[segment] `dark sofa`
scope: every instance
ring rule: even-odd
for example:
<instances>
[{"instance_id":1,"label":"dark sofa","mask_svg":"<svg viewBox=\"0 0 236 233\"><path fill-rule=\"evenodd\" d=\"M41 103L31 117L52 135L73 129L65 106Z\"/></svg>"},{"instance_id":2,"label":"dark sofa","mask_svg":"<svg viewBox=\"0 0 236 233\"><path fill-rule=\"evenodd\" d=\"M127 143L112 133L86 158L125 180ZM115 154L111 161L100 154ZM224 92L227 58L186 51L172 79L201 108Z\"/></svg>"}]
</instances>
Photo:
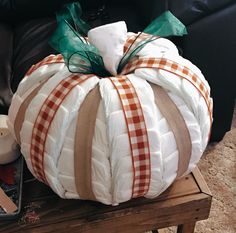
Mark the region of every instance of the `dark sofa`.
<instances>
[{"instance_id":1,"label":"dark sofa","mask_svg":"<svg viewBox=\"0 0 236 233\"><path fill-rule=\"evenodd\" d=\"M136 31L143 30L150 21L159 15L165 10L169 9L186 25L189 33L187 36L179 38L171 38L177 45L183 56L189 59L200 68L211 86L214 103L214 121L211 140L216 141L221 140L226 131L230 129L232 119L236 89L235 66L236 56L236 4L234 0L171 0L167 1L161 0L102 0L98 1L88 0L82 0L80 2L84 11L83 17L90 23L92 27L109 22L121 20L125 20L130 31ZM37 62L46 56L52 53L56 53L48 44L48 40L56 26L55 13L63 4L74 0L0 0L0 114L7 114L8 108L10 104L12 96L22 78L31 65Z\"/></svg>"}]
</instances>

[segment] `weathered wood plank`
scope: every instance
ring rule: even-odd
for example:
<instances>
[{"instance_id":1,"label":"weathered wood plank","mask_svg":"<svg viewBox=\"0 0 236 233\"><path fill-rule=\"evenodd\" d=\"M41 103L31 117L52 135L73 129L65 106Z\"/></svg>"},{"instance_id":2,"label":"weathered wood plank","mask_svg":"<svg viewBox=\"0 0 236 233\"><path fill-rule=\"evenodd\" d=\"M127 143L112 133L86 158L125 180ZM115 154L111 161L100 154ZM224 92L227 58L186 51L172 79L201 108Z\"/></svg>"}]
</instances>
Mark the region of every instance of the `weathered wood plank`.
<instances>
[{"instance_id":1,"label":"weathered wood plank","mask_svg":"<svg viewBox=\"0 0 236 233\"><path fill-rule=\"evenodd\" d=\"M193 170L192 174L196 182L196 183L199 187L199 188L201 191L202 192L211 196L212 196L210 189L209 189L207 184L202 175L198 167L197 167Z\"/></svg>"}]
</instances>

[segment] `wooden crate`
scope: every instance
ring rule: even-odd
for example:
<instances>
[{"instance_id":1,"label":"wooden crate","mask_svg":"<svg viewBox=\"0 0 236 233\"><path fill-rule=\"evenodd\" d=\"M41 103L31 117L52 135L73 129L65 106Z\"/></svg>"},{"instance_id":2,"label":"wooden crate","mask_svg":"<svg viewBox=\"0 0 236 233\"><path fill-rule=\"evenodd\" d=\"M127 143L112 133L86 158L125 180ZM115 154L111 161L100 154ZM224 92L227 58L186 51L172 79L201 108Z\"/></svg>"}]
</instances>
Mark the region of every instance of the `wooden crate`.
<instances>
[{"instance_id":1,"label":"wooden crate","mask_svg":"<svg viewBox=\"0 0 236 233\"><path fill-rule=\"evenodd\" d=\"M0 223L0 232L25 232L41 233L48 232L58 232L72 233L76 232L83 233L139 233L171 226L178 226L178 233L190 233L194 232L195 222L201 220L208 218L211 205L212 197L210 192L197 167L192 173L176 181L171 187L158 197L154 199L150 199L140 198L132 200L115 207L104 205L96 202L75 200L65 200L58 197L45 185L35 180L31 181L25 178L23 197L23 204L21 216L18 221L6 221Z\"/></svg>"}]
</instances>

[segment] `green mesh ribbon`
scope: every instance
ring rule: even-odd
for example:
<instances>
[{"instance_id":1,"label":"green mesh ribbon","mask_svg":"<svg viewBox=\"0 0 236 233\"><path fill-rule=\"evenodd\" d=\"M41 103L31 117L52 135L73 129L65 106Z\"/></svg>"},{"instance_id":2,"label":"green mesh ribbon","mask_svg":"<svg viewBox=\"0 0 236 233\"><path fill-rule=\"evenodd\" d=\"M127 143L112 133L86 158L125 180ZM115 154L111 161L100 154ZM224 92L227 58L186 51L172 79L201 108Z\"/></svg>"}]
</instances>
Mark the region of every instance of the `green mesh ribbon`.
<instances>
[{"instance_id":1,"label":"green mesh ribbon","mask_svg":"<svg viewBox=\"0 0 236 233\"><path fill-rule=\"evenodd\" d=\"M126 64L134 57L137 55L137 54L146 44L151 42L159 38L150 35L150 37L145 39L138 43L134 45L134 43L128 48L126 53L125 53L120 61L119 66L118 64L118 69L117 73L120 73L123 69ZM137 39L142 33L139 33L136 38Z\"/></svg>"},{"instance_id":2,"label":"green mesh ribbon","mask_svg":"<svg viewBox=\"0 0 236 233\"><path fill-rule=\"evenodd\" d=\"M72 72L87 74L95 74L101 77L110 76L110 73L105 69L102 57L96 47L88 43L85 37L90 29L88 24L81 19L82 11L79 2L76 2L65 5L61 11L57 13L57 19L58 25L56 30L52 36L49 42L54 49L61 53L69 70ZM186 28L170 11L166 11L147 26L143 32L151 35L139 43L135 43L130 46L122 58L118 66L118 75L124 67L146 44L158 39L156 36L164 37L171 36L182 36L187 34ZM138 38L141 34L140 32L137 36Z\"/></svg>"}]
</instances>

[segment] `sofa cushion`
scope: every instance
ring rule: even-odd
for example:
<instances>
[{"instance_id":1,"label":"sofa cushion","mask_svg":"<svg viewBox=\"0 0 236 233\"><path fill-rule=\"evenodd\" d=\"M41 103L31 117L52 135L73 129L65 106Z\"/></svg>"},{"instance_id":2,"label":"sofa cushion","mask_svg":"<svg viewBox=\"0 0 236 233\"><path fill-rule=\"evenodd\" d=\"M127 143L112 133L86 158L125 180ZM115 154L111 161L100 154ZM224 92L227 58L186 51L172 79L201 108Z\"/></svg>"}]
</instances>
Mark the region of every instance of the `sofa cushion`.
<instances>
[{"instance_id":1,"label":"sofa cushion","mask_svg":"<svg viewBox=\"0 0 236 233\"><path fill-rule=\"evenodd\" d=\"M144 29L143 22L142 24L142 19L139 14L137 7L135 7L130 3L127 2L125 5L117 4L115 1L114 3L110 3L106 5L107 11L109 14L109 22L125 21L127 25L128 31L138 32L139 31Z\"/></svg>"},{"instance_id":2,"label":"sofa cushion","mask_svg":"<svg viewBox=\"0 0 236 233\"><path fill-rule=\"evenodd\" d=\"M0 114L6 114L7 112L7 106L9 106L11 100L12 94L11 88L10 87L10 83L12 71L11 65L12 61L13 49L13 34L11 26L7 25L3 23L0 23L0 36L1 40L0 47L0 95Z\"/></svg>"},{"instance_id":3,"label":"sofa cushion","mask_svg":"<svg viewBox=\"0 0 236 233\"><path fill-rule=\"evenodd\" d=\"M19 83L27 71L31 66L50 54L57 52L52 49L48 43L48 41L56 26L56 22L55 18L42 18L40 19L36 19L25 22L22 22L15 27L14 34L14 50L13 61L12 65L13 69L12 81L11 84L14 93Z\"/></svg>"},{"instance_id":4,"label":"sofa cushion","mask_svg":"<svg viewBox=\"0 0 236 233\"><path fill-rule=\"evenodd\" d=\"M56 11L64 4L69 2L76 1L74 0L22 0L0 0L0 21L9 22L14 23L20 20L32 19L35 18L51 16Z\"/></svg>"}]
</instances>

